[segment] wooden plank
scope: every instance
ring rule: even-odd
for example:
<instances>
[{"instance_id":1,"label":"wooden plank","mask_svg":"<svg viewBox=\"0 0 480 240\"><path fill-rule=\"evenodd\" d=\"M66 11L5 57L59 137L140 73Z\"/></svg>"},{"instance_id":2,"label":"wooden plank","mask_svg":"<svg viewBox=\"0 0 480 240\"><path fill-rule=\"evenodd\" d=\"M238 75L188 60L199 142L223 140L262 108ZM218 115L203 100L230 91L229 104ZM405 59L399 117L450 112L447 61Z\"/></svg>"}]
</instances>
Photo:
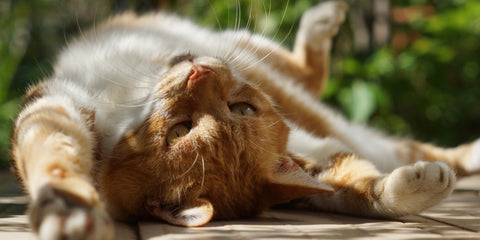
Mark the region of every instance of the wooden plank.
<instances>
[{"instance_id":1,"label":"wooden plank","mask_svg":"<svg viewBox=\"0 0 480 240\"><path fill-rule=\"evenodd\" d=\"M331 214L285 210L274 210L268 211L258 218L239 221L223 222L213 222L202 228L185 228L173 226L164 223L148 222L139 223L139 231L142 239L224 239L296 239L300 238L305 239L344 239L348 238L363 239L480 239L480 199L479 195L480 187L480 175L459 179L457 191L439 205L419 215L406 217L396 220L384 221Z\"/></svg>"},{"instance_id":2,"label":"wooden plank","mask_svg":"<svg viewBox=\"0 0 480 240\"><path fill-rule=\"evenodd\" d=\"M140 236L142 240L154 240L173 239L171 240L180 239L196 239L200 240L205 239L226 239L230 238L234 235L232 231L227 227L223 226L218 226L212 227L210 223L206 227L191 228L179 227L159 222L139 222L139 230Z\"/></svg>"},{"instance_id":3,"label":"wooden plank","mask_svg":"<svg viewBox=\"0 0 480 240\"><path fill-rule=\"evenodd\" d=\"M439 205L417 216L410 216L394 220L379 220L305 211L283 210L269 210L258 218L239 221L227 221L213 222L202 228L184 228L156 222L140 223L139 230L142 239L268 239L346 239L350 238L361 239L447 239L480 239L480 234L478 229L480 222L480 198L475 192L457 192Z\"/></svg>"},{"instance_id":4,"label":"wooden plank","mask_svg":"<svg viewBox=\"0 0 480 240\"><path fill-rule=\"evenodd\" d=\"M115 239L118 240L136 240L138 239L136 231L136 225L133 225L121 222L115 222Z\"/></svg>"},{"instance_id":5,"label":"wooden plank","mask_svg":"<svg viewBox=\"0 0 480 240\"><path fill-rule=\"evenodd\" d=\"M196 228L188 228L178 227L158 222L143 222L133 226L122 223L115 223L116 239L124 240L143 239L283 239L403 239L480 239L480 175L459 180L458 190L454 194L437 206L418 215L401 218L397 220L379 220L316 212L287 210L269 210L257 218L234 221L214 221L204 227ZM24 197L4 197L9 195L0 196L0 239L36 239L30 231L26 215L21 215L25 210L28 199Z\"/></svg>"},{"instance_id":6,"label":"wooden plank","mask_svg":"<svg viewBox=\"0 0 480 240\"><path fill-rule=\"evenodd\" d=\"M30 240L36 240L35 235L30 232L30 228L28 222L28 217L24 214L26 210L26 206L28 202L28 198L24 196L19 196L22 192L21 187L15 181L12 173L7 171L0 171L0 239Z\"/></svg>"},{"instance_id":7,"label":"wooden plank","mask_svg":"<svg viewBox=\"0 0 480 240\"><path fill-rule=\"evenodd\" d=\"M235 222L229 223L232 230L237 232L242 235L245 239L319 239L331 238L333 236L344 238L368 236L368 233L352 226L352 224L344 224L336 219L339 215L308 211L282 210L270 210L261 215L258 220L251 221L247 223Z\"/></svg>"},{"instance_id":8,"label":"wooden plank","mask_svg":"<svg viewBox=\"0 0 480 240\"><path fill-rule=\"evenodd\" d=\"M23 215L26 210L26 205L28 202L28 198L24 196L17 197L0 197L0 239L36 239L33 233L30 232L31 230L28 223L28 217L25 215ZM115 224L115 233L116 239L121 240L137 240L137 235L134 226L125 223L117 222Z\"/></svg>"},{"instance_id":9,"label":"wooden plank","mask_svg":"<svg viewBox=\"0 0 480 240\"><path fill-rule=\"evenodd\" d=\"M475 232L480 232L480 198L477 193L471 192L465 192L461 193L455 193L447 199L438 205L422 213L421 216L432 219Z\"/></svg>"},{"instance_id":10,"label":"wooden plank","mask_svg":"<svg viewBox=\"0 0 480 240\"><path fill-rule=\"evenodd\" d=\"M37 238L30 232L30 228L28 224L28 218L24 215L15 215L3 218L0 218L0 239L4 239L27 240L34 240Z\"/></svg>"},{"instance_id":11,"label":"wooden plank","mask_svg":"<svg viewBox=\"0 0 480 240\"><path fill-rule=\"evenodd\" d=\"M28 217L25 215L16 215L4 218L0 218L0 239L31 240L35 240L37 239L33 233L32 233L28 223ZM115 225L115 240L136 240L138 239L133 226L124 223L116 222Z\"/></svg>"},{"instance_id":12,"label":"wooden plank","mask_svg":"<svg viewBox=\"0 0 480 240\"><path fill-rule=\"evenodd\" d=\"M443 239L476 239L476 240L480 239L480 233L467 230L441 222L439 222L434 219L424 217L420 215L414 216L409 216L401 218L405 224L413 228L419 228L431 233L435 233L441 235Z\"/></svg>"},{"instance_id":13,"label":"wooden plank","mask_svg":"<svg viewBox=\"0 0 480 240\"><path fill-rule=\"evenodd\" d=\"M442 235L419 228L408 225L400 221L384 221L372 219L358 218L332 214L285 210L272 210L265 213L258 218L239 221L225 221L213 222L204 227L196 228L187 228L172 226L164 223L148 222L144 222L139 224L141 239L157 240L164 239L351 239L415 239L441 239Z\"/></svg>"},{"instance_id":14,"label":"wooden plank","mask_svg":"<svg viewBox=\"0 0 480 240\"><path fill-rule=\"evenodd\" d=\"M13 196L9 197L0 197L0 204L28 204L29 200L27 196Z\"/></svg>"},{"instance_id":15,"label":"wooden plank","mask_svg":"<svg viewBox=\"0 0 480 240\"><path fill-rule=\"evenodd\" d=\"M321 234L310 234L310 239L316 239L320 238L329 239L333 238L336 239L350 238L355 239L376 239L380 240L387 239L441 239L441 235L425 231L421 229L411 227L400 221L394 220L385 220L373 219L349 216L343 215L331 214L327 216L322 216L322 219L326 219L333 223L329 224L323 223L319 225L314 225L316 221L311 223L312 225L307 224L301 225L302 230L312 233L316 231L320 228L325 229ZM348 233L345 235L345 230Z\"/></svg>"}]
</instances>

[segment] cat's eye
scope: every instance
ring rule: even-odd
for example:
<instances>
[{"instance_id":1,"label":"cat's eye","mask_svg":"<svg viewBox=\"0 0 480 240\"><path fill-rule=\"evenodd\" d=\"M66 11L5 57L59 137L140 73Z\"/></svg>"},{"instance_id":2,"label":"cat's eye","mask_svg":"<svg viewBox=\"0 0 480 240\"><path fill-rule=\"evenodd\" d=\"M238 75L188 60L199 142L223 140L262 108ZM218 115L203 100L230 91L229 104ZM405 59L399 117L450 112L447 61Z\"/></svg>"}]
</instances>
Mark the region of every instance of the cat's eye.
<instances>
[{"instance_id":1,"label":"cat's eye","mask_svg":"<svg viewBox=\"0 0 480 240\"><path fill-rule=\"evenodd\" d=\"M237 103L230 106L230 111L235 114L243 116L251 116L256 114L256 110L252 105L245 103Z\"/></svg>"},{"instance_id":2,"label":"cat's eye","mask_svg":"<svg viewBox=\"0 0 480 240\"><path fill-rule=\"evenodd\" d=\"M191 128L191 124L185 123L181 123L173 126L168 133L166 138L167 144L168 146L172 146L174 144L179 140L190 132Z\"/></svg>"}]
</instances>

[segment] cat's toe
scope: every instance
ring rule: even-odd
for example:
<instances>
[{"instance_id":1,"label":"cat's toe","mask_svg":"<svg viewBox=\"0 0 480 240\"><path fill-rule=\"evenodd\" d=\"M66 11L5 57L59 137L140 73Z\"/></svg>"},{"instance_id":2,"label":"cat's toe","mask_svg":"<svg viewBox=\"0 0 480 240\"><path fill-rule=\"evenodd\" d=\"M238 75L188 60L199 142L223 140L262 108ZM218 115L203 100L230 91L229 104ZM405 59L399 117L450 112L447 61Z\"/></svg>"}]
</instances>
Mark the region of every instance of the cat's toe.
<instances>
[{"instance_id":1,"label":"cat's toe","mask_svg":"<svg viewBox=\"0 0 480 240\"><path fill-rule=\"evenodd\" d=\"M419 185L419 191L424 192L435 194L435 193L442 194L449 194L453 188L456 180L454 172L443 162L419 162L413 166L415 167L417 174L424 175L423 179L418 179L416 183L412 183Z\"/></svg>"},{"instance_id":2,"label":"cat's toe","mask_svg":"<svg viewBox=\"0 0 480 240\"><path fill-rule=\"evenodd\" d=\"M455 174L445 163L439 162L418 162L411 166L407 166L399 168L392 172L386 179L384 187L384 195L385 201L389 207L389 211L396 215L414 214L424 210L436 204L449 195L452 191L454 187L456 179Z\"/></svg>"},{"instance_id":3,"label":"cat's toe","mask_svg":"<svg viewBox=\"0 0 480 240\"><path fill-rule=\"evenodd\" d=\"M443 193L447 192L448 193L452 190L456 179L453 171L443 162L418 162L411 166L406 166L395 170L389 177L387 183L391 190L399 194L411 194L424 193L429 195Z\"/></svg>"},{"instance_id":4,"label":"cat's toe","mask_svg":"<svg viewBox=\"0 0 480 240\"><path fill-rule=\"evenodd\" d=\"M32 227L38 234L40 239L113 239L113 224L108 216L100 207L90 206L80 201L67 193L58 190L50 186L45 186L40 191L37 199L32 202L29 214Z\"/></svg>"}]
</instances>

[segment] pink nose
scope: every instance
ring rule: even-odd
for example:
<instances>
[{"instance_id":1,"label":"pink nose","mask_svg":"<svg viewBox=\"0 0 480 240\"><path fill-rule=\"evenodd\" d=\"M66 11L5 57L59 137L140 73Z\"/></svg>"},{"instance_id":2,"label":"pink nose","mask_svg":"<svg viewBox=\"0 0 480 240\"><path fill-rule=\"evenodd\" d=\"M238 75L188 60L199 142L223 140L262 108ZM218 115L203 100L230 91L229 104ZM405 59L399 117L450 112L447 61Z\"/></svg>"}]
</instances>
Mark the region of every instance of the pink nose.
<instances>
[{"instance_id":1,"label":"pink nose","mask_svg":"<svg viewBox=\"0 0 480 240\"><path fill-rule=\"evenodd\" d=\"M192 89L197 87L200 83L205 81L212 72L212 70L208 68L194 62L193 61L192 67L188 80L188 89Z\"/></svg>"}]
</instances>

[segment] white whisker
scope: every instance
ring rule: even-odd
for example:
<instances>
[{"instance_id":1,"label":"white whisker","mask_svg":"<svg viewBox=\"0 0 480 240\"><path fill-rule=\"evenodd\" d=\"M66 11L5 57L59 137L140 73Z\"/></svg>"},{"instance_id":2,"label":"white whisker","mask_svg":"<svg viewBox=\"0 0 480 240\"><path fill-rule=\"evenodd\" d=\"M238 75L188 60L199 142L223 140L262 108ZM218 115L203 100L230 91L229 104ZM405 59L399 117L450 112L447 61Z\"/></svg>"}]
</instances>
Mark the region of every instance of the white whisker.
<instances>
[{"instance_id":1,"label":"white whisker","mask_svg":"<svg viewBox=\"0 0 480 240\"><path fill-rule=\"evenodd\" d=\"M250 7L249 14L245 30L243 30L237 41L241 42L247 37L245 36L250 37L248 30L250 26L252 17L252 8L253 10L252 4ZM231 62L235 64L238 60L239 59L241 59L247 50L250 50L247 48L241 48L239 52L235 58L230 60L232 61Z\"/></svg>"},{"instance_id":2,"label":"white whisker","mask_svg":"<svg viewBox=\"0 0 480 240\"><path fill-rule=\"evenodd\" d=\"M132 61L131 59L127 60L125 58L122 54L119 60L124 68L119 68L117 65L114 70L127 76L136 82L151 83L151 81L145 80L138 76L141 76L147 79L155 79L156 76L152 73L152 75L150 75L142 71L140 71L135 67L133 67L131 63ZM150 64L145 64L142 62L136 64L137 66L141 66L143 65L147 66Z\"/></svg>"},{"instance_id":3,"label":"white whisker","mask_svg":"<svg viewBox=\"0 0 480 240\"><path fill-rule=\"evenodd\" d=\"M261 33L260 34L261 37L265 37L267 29L269 19L268 15L269 16L271 12L271 1L268 2L270 2L269 7L268 13L267 13L265 5L263 3L264 11L267 17L265 17L265 21L266 21ZM252 46L252 48L250 50L251 54L255 56L259 49L260 49L260 45L255 45L257 46Z\"/></svg>"},{"instance_id":4,"label":"white whisker","mask_svg":"<svg viewBox=\"0 0 480 240\"><path fill-rule=\"evenodd\" d=\"M261 33L260 32L260 36L265 37L266 32L269 21L269 17L271 13L271 0L269 2L269 6L268 13L265 5L264 3L263 5L264 13L266 17L265 16L265 21L264 26ZM263 4L263 1L262 2Z\"/></svg>"},{"instance_id":5,"label":"white whisker","mask_svg":"<svg viewBox=\"0 0 480 240\"><path fill-rule=\"evenodd\" d=\"M184 177L187 173L191 171L196 163L199 156L198 152L197 151L195 159L189 168L182 174L177 178L181 178ZM203 160L203 157L202 158Z\"/></svg>"},{"instance_id":6,"label":"white whisker","mask_svg":"<svg viewBox=\"0 0 480 240\"><path fill-rule=\"evenodd\" d=\"M203 156L202 157L202 176L201 189L202 189L204 185L205 175L205 162Z\"/></svg>"},{"instance_id":7,"label":"white whisker","mask_svg":"<svg viewBox=\"0 0 480 240\"><path fill-rule=\"evenodd\" d=\"M240 0L236 0L236 9L235 24L234 29L235 31L239 30L241 22L241 15Z\"/></svg>"},{"instance_id":8,"label":"white whisker","mask_svg":"<svg viewBox=\"0 0 480 240\"><path fill-rule=\"evenodd\" d=\"M78 15L75 15L76 24L80 35L83 39L86 39L85 34L83 32L79 22Z\"/></svg>"},{"instance_id":9,"label":"white whisker","mask_svg":"<svg viewBox=\"0 0 480 240\"><path fill-rule=\"evenodd\" d=\"M258 60L249 65L250 66L239 69L240 72L243 71L247 70L257 65L268 57L274 52L281 47L283 43L287 40L291 33L293 29L293 23L285 37L281 40L279 44L274 47L271 51L264 56ZM284 11L283 12L281 20L280 25L283 24L288 6L289 5L289 1L287 1L287 4ZM278 35L280 28L277 28L277 29L273 37L271 38L275 38Z\"/></svg>"},{"instance_id":10,"label":"white whisker","mask_svg":"<svg viewBox=\"0 0 480 240\"><path fill-rule=\"evenodd\" d=\"M267 126L267 128L270 128L274 126L280 122L282 121L280 120L278 120L274 122Z\"/></svg>"},{"instance_id":11,"label":"white whisker","mask_svg":"<svg viewBox=\"0 0 480 240\"><path fill-rule=\"evenodd\" d=\"M117 102L105 102L97 100L96 101L93 97L92 99L96 104L100 105L111 106L127 108L134 108L146 106L154 103L158 102L158 99L151 99L150 101L146 101L151 98L151 94L147 95L138 99L131 99L130 102L132 103L125 102L121 103Z\"/></svg>"},{"instance_id":12,"label":"white whisker","mask_svg":"<svg viewBox=\"0 0 480 240\"><path fill-rule=\"evenodd\" d=\"M279 26L281 26L284 22L288 7L289 7L289 0L287 0L287 1L286 5L282 14L282 18L281 18ZM280 31L280 27L278 27L275 33L272 38L273 39L275 39L278 34ZM293 25L291 25L290 29L287 35L288 36L290 33L293 27ZM285 38L279 43L282 44L284 42L287 37L283 37Z\"/></svg>"},{"instance_id":13,"label":"white whisker","mask_svg":"<svg viewBox=\"0 0 480 240\"><path fill-rule=\"evenodd\" d=\"M248 139L249 142L256 147L261 150L268 153L276 155L274 154L278 154L277 153L270 151L260 146L256 143L250 139ZM264 140L259 140L262 141Z\"/></svg>"},{"instance_id":14,"label":"white whisker","mask_svg":"<svg viewBox=\"0 0 480 240\"><path fill-rule=\"evenodd\" d=\"M210 0L208 0L211 10L212 9L215 16L216 21L218 26L218 28L220 32L223 31L222 25L221 24L220 19L215 8ZM220 49L222 49L223 45L222 47L223 42L221 39L219 42L220 45L219 45L216 50L215 57L219 57L219 53ZM221 38L224 35L220 35Z\"/></svg>"}]
</instances>

